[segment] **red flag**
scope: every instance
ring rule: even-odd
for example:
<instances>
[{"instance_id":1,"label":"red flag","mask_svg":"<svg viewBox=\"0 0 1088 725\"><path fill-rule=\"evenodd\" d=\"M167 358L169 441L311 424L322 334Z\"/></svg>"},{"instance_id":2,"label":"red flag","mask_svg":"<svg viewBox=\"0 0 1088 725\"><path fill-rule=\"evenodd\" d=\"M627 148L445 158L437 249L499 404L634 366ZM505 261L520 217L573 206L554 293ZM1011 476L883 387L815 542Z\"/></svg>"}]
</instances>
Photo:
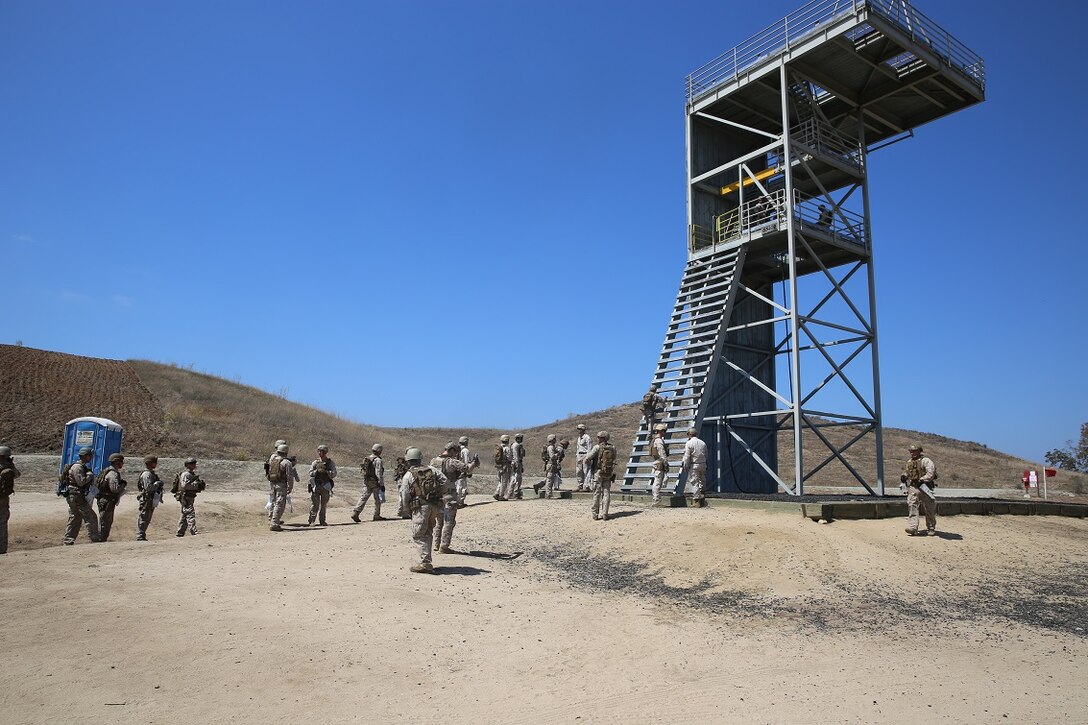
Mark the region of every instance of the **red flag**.
<instances>
[{"instance_id":1,"label":"red flag","mask_svg":"<svg viewBox=\"0 0 1088 725\"><path fill-rule=\"evenodd\" d=\"M1051 468L1046 468L1044 469L1046 477L1051 478L1056 477L1058 470Z\"/></svg>"}]
</instances>

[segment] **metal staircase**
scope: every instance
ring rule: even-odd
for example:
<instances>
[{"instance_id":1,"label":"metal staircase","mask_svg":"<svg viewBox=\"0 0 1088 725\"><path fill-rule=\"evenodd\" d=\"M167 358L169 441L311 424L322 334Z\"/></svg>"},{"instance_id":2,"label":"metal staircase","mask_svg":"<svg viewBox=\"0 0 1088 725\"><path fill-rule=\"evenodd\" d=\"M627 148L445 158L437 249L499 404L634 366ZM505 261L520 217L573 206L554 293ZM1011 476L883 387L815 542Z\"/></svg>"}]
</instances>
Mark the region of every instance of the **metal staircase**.
<instances>
[{"instance_id":1,"label":"metal staircase","mask_svg":"<svg viewBox=\"0 0 1088 725\"><path fill-rule=\"evenodd\" d=\"M690 260L683 276L653 379L668 402L659 421L669 426L664 437L670 453L670 468L666 488L674 489L679 481L679 467L689 426L699 419L708 380L712 379L721 350L745 255L745 245L737 245ZM653 475L652 460L648 454L652 433L644 416L633 444L622 487L626 490L648 488Z\"/></svg>"}]
</instances>

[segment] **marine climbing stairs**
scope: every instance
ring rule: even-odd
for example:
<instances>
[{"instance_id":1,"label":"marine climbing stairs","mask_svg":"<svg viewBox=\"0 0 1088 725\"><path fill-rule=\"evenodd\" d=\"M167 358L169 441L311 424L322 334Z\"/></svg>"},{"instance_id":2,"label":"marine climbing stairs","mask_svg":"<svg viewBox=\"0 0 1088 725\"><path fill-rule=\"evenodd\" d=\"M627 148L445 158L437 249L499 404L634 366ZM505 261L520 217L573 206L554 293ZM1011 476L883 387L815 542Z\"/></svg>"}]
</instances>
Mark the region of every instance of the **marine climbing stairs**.
<instances>
[{"instance_id":1,"label":"marine climbing stairs","mask_svg":"<svg viewBox=\"0 0 1088 725\"><path fill-rule=\"evenodd\" d=\"M683 276L653 379L659 385L659 393L668 400L664 413L658 420L669 426L664 437L669 450L670 466L667 487L672 490L677 484L688 427L700 417L705 384L711 379L722 348L722 336L730 315L744 259L745 247L741 245L690 260ZM623 490L640 490L648 488L653 475L652 460L649 456L649 443L652 437L647 420L643 416L634 442L622 485Z\"/></svg>"}]
</instances>

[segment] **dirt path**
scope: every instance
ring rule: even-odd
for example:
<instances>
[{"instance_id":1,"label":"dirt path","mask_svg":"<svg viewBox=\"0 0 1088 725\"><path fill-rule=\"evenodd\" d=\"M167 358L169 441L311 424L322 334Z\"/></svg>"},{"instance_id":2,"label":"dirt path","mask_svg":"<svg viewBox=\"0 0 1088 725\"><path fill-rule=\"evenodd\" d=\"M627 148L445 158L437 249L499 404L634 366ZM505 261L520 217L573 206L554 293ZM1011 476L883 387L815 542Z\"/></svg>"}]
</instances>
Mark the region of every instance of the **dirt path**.
<instances>
[{"instance_id":1,"label":"dirt path","mask_svg":"<svg viewBox=\"0 0 1088 725\"><path fill-rule=\"evenodd\" d=\"M123 502L113 542L54 547L64 526L63 502L47 493L20 493L13 501L13 535L26 540L0 561L1 706L5 722L529 722L898 721L917 718L949 722L1077 721L1088 705L1080 674L1088 660L1088 521L1035 517L954 517L943 538L908 538L898 521L839 522L825 527L791 515L712 509L650 509L620 504L613 522L592 522L583 501L494 502L480 495L460 514L454 545L467 554L436 555L439 576L409 574L413 553L406 521L347 523L347 489L330 514L331 527L273 534L264 529L263 494L257 490L204 494L197 504L200 537L174 538L177 504L170 500L157 513L150 543L131 542L133 500ZM297 501L294 524L306 519Z\"/></svg>"}]
</instances>

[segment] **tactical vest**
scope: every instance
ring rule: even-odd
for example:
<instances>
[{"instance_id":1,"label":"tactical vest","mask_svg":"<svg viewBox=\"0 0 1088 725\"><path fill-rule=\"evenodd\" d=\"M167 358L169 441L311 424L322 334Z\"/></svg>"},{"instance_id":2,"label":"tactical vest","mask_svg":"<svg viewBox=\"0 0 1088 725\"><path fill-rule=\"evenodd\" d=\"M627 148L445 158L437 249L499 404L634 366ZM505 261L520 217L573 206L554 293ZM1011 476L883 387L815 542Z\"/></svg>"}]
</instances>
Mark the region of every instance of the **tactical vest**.
<instances>
[{"instance_id":1,"label":"tactical vest","mask_svg":"<svg viewBox=\"0 0 1088 725\"><path fill-rule=\"evenodd\" d=\"M911 459L906 466L906 476L909 483L916 485L924 474L924 468L919 457L919 459Z\"/></svg>"},{"instance_id":2,"label":"tactical vest","mask_svg":"<svg viewBox=\"0 0 1088 725\"><path fill-rule=\"evenodd\" d=\"M269 460L268 465L269 467L267 475L269 482L274 483L279 483L284 481L284 472L282 466L284 457L278 454L273 454Z\"/></svg>"},{"instance_id":3,"label":"tactical vest","mask_svg":"<svg viewBox=\"0 0 1088 725\"><path fill-rule=\"evenodd\" d=\"M365 457L361 467L361 471L365 481L377 481L376 464L375 466L377 456L374 453Z\"/></svg>"},{"instance_id":4,"label":"tactical vest","mask_svg":"<svg viewBox=\"0 0 1088 725\"><path fill-rule=\"evenodd\" d=\"M428 503L437 503L441 501L444 492L442 485L435 473L433 469L428 466L420 466L412 469L412 473L416 480L416 484L419 498Z\"/></svg>"},{"instance_id":5,"label":"tactical vest","mask_svg":"<svg viewBox=\"0 0 1088 725\"><path fill-rule=\"evenodd\" d=\"M608 443L604 443L600 447L598 455L598 471L600 472L602 479L614 479L614 469L616 458L616 450L614 446Z\"/></svg>"},{"instance_id":6,"label":"tactical vest","mask_svg":"<svg viewBox=\"0 0 1088 725\"><path fill-rule=\"evenodd\" d=\"M320 484L331 482L331 478L328 471L329 460L327 458L325 462L318 462L319 467L315 469L315 473L314 478L317 483Z\"/></svg>"}]
</instances>

